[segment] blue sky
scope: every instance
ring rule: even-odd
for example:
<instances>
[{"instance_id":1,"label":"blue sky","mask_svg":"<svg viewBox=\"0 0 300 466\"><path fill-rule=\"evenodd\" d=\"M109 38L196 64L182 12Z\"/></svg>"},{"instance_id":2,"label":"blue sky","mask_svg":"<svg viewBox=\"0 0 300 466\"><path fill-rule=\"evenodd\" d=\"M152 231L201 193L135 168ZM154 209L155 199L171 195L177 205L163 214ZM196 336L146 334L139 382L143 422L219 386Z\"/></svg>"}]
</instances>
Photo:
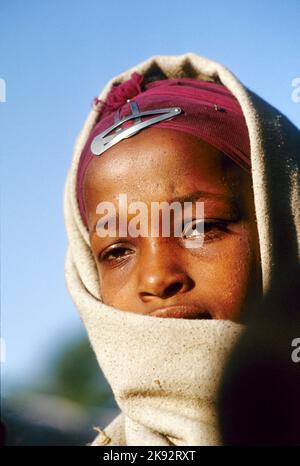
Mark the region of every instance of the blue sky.
<instances>
[{"instance_id":1,"label":"blue sky","mask_svg":"<svg viewBox=\"0 0 300 466\"><path fill-rule=\"evenodd\" d=\"M226 65L249 87L282 111L299 127L300 123L300 104L292 101L292 80L300 76L300 0L227 1L179 0L124 1L118 0L43 0L2 0L0 7L0 77L6 81L6 102L0 103L1 153L2 188L1 193L1 332L6 342L6 363L2 366L4 387L8 383L28 383L42 369L50 354L67 339L80 332L82 328L78 315L66 291L63 273L66 242L62 211L62 196L65 177L71 159L73 144L89 109L92 100L111 77L155 54L177 54L193 52L209 57Z\"/></svg>"}]
</instances>

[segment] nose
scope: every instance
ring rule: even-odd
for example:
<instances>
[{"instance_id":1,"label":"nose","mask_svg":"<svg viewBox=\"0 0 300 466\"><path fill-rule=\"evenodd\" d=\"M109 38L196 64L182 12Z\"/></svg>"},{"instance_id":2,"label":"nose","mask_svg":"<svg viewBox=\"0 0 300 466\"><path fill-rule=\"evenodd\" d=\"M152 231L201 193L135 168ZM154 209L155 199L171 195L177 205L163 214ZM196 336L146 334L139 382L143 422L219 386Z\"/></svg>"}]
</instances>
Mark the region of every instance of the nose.
<instances>
[{"instance_id":1,"label":"nose","mask_svg":"<svg viewBox=\"0 0 300 466\"><path fill-rule=\"evenodd\" d=\"M152 241L144 248L143 253L140 258L140 266L138 290L139 297L144 303L151 302L156 298L166 299L178 294L185 293L194 287L195 283L185 270L179 257L174 252L174 248L172 244L159 238Z\"/></svg>"}]
</instances>

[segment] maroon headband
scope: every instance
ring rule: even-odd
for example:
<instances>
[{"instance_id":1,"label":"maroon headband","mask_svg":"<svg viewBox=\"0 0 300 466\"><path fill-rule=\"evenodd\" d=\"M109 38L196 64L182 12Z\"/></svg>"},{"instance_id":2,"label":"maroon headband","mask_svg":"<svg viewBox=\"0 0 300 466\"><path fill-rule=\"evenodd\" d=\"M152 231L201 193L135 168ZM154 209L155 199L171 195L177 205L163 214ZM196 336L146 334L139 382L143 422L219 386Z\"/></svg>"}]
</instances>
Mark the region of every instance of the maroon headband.
<instances>
[{"instance_id":1,"label":"maroon headband","mask_svg":"<svg viewBox=\"0 0 300 466\"><path fill-rule=\"evenodd\" d=\"M95 142L95 138L105 141L105 130L109 130L118 120L132 115L132 105L135 105L140 113L151 110L176 108L180 109L180 114L156 123L150 123L153 116L144 116L138 119L132 117L122 125L122 130L135 125L137 121L143 122L149 119L149 126L172 129L194 135L210 144L230 157L233 161L246 170L250 171L250 144L247 126L240 106L237 100L226 87L220 84L188 78L161 80L147 84L144 91L140 88L144 77L137 73L133 73L130 80L112 88L105 102L96 99L95 103L101 103L100 121L96 124L90 134L80 157L77 174L77 197L79 208L84 223L87 227L86 215L83 196L83 181L88 164L95 156L91 150L91 144ZM118 135L122 132L119 123L119 128L106 134Z\"/></svg>"}]
</instances>

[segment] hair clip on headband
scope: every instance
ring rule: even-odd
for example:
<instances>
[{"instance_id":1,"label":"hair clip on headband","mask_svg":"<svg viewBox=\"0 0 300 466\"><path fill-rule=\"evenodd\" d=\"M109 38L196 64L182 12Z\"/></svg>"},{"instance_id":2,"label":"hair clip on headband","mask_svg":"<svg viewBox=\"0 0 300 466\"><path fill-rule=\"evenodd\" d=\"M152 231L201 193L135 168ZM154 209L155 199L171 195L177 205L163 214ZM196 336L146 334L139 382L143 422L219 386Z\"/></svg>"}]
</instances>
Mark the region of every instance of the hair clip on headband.
<instances>
[{"instance_id":1,"label":"hair clip on headband","mask_svg":"<svg viewBox=\"0 0 300 466\"><path fill-rule=\"evenodd\" d=\"M156 109L140 112L136 102L130 102L132 114L125 117L120 120L119 109L117 112L115 118L115 123L110 127L95 137L91 144L91 151L93 155L99 156L108 149L122 140L130 137L134 135L144 128L164 120L170 119L182 112L182 109L179 107ZM125 129L122 129L122 124L130 120L135 120L131 126ZM141 117L152 115L157 115L142 122ZM115 132L111 135L109 134L113 131Z\"/></svg>"}]
</instances>

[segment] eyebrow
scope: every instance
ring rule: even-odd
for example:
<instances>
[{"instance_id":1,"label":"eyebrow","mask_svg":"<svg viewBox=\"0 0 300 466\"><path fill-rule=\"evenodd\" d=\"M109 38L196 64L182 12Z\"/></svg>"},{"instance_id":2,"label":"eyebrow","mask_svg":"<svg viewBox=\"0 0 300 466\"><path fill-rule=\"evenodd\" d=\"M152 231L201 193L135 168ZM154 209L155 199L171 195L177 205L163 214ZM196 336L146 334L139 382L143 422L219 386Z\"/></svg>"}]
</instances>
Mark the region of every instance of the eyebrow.
<instances>
[{"instance_id":1,"label":"eyebrow","mask_svg":"<svg viewBox=\"0 0 300 466\"><path fill-rule=\"evenodd\" d=\"M226 201L233 202L235 201L233 197L233 196L228 195L228 196L221 194L209 192L201 190L202 191L196 191L183 196L179 196L166 201L170 203L175 202L185 203L183 202L193 202L200 199L214 199Z\"/></svg>"},{"instance_id":2,"label":"eyebrow","mask_svg":"<svg viewBox=\"0 0 300 466\"><path fill-rule=\"evenodd\" d=\"M208 192L208 191L199 190L187 194L182 196L175 197L164 202L168 202L170 204L174 202L178 202L182 204L185 202L194 202L201 199L206 199L219 200L232 203L237 210L237 203L235 199L232 195L225 195L217 193ZM90 234L92 235L96 233L96 229L98 221L97 219L92 229ZM115 215L118 217L118 214ZM164 201L160 201L158 202L162 202Z\"/></svg>"}]
</instances>

